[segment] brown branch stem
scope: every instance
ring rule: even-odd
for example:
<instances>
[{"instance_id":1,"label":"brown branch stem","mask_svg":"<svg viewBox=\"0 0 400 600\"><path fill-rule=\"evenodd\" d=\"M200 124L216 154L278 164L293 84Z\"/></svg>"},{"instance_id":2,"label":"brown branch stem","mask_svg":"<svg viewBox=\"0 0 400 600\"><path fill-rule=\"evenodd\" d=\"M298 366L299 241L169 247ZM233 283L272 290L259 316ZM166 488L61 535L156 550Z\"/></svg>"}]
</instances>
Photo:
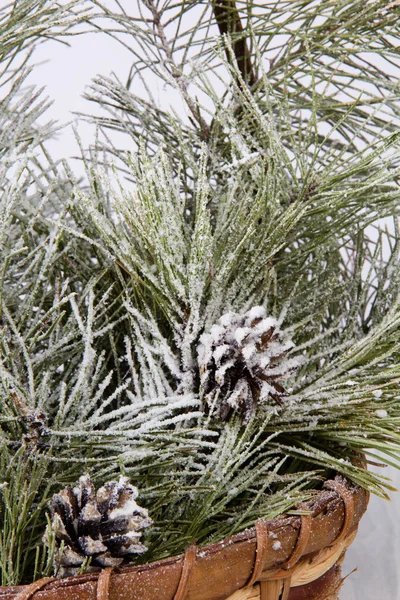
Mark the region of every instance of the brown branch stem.
<instances>
[{"instance_id":1,"label":"brown branch stem","mask_svg":"<svg viewBox=\"0 0 400 600\"><path fill-rule=\"evenodd\" d=\"M177 66L174 59L173 53L170 46L161 20L162 12L158 11L153 0L143 0L146 7L151 11L154 25L162 49L165 55L167 64L171 75L175 81L186 103L194 118L200 125L202 132L203 139L207 140L210 134L210 130L208 124L200 114L200 110L198 105L188 93L188 84L182 72Z\"/></svg>"},{"instance_id":2,"label":"brown branch stem","mask_svg":"<svg viewBox=\"0 0 400 600\"><path fill-rule=\"evenodd\" d=\"M231 36L233 50L237 63L240 72L244 81L251 87L257 79L251 57L251 54L243 34L244 30L236 4L234 0L214 0L213 5L213 11L221 35L227 34ZM231 57L227 48L226 50L227 60L231 62Z\"/></svg>"}]
</instances>

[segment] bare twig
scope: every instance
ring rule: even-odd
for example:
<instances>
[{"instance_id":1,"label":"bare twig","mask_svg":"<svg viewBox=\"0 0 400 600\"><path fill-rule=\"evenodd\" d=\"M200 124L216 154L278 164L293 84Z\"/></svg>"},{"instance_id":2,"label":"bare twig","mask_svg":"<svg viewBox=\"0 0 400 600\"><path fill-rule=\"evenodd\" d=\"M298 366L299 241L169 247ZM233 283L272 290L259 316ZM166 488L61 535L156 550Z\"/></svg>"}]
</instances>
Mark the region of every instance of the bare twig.
<instances>
[{"instance_id":1,"label":"bare twig","mask_svg":"<svg viewBox=\"0 0 400 600\"><path fill-rule=\"evenodd\" d=\"M198 105L188 93L188 84L182 72L177 66L175 62L172 50L166 36L164 27L161 21L162 12L157 10L154 0L142 0L145 5L152 13L153 21L160 44L166 56L166 63L168 66L171 75L176 82L177 86L181 92L184 99L195 120L199 123L202 131L202 135L205 140L209 139L210 129L207 123L201 115L200 110Z\"/></svg>"},{"instance_id":2,"label":"bare twig","mask_svg":"<svg viewBox=\"0 0 400 600\"><path fill-rule=\"evenodd\" d=\"M243 27L236 5L235 0L214 0L213 5L213 10L221 35L226 34L232 36L232 45L237 64L243 79L249 86L253 86L257 79L251 57L250 51L247 45ZM227 48L226 52L228 61L230 61L231 57Z\"/></svg>"}]
</instances>

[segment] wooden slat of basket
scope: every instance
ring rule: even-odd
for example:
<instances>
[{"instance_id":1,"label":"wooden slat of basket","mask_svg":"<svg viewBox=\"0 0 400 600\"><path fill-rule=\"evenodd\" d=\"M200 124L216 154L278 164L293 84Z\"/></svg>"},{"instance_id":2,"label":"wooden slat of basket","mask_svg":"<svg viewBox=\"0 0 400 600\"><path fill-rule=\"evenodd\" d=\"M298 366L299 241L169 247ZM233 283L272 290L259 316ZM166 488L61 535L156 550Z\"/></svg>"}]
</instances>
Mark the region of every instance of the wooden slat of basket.
<instances>
[{"instance_id":1,"label":"wooden slat of basket","mask_svg":"<svg viewBox=\"0 0 400 600\"><path fill-rule=\"evenodd\" d=\"M344 581L341 572L340 562L331 568L327 573L317 580L307 585L292 588L289 596L289 600L338 600L338 595Z\"/></svg>"},{"instance_id":2,"label":"wooden slat of basket","mask_svg":"<svg viewBox=\"0 0 400 600\"><path fill-rule=\"evenodd\" d=\"M302 559L296 567L292 575L291 582L291 587L303 586L319 578L325 573L330 570L333 565L335 565L343 554L351 544L356 536L357 531L355 530L346 538L337 544L336 543L331 547L326 548L320 551L318 554L311 557Z\"/></svg>"},{"instance_id":3,"label":"wooden slat of basket","mask_svg":"<svg viewBox=\"0 0 400 600\"><path fill-rule=\"evenodd\" d=\"M227 540L207 547L198 552L196 563L190 581L189 589L185 600L224 600L247 583L252 573L256 551L256 530L252 528ZM179 586L184 558L180 556L141 566L127 568L113 575L109 600L172 600ZM319 551L333 542L340 532L344 519L344 507L342 499L335 491L323 491L305 505L309 511L313 513L311 535L304 552L308 554ZM264 564L264 570L275 570L290 557L297 540L301 519L295 516L284 515L268 522L268 530L281 545L279 550L269 553ZM84 576L70 578L52 583L35 595L36 600L96 600L98 574L89 574ZM368 502L368 492L350 484L349 485L354 502L354 513L351 525L352 530L356 529ZM22 587L18 588L0 588L0 600L13 600Z\"/></svg>"},{"instance_id":4,"label":"wooden slat of basket","mask_svg":"<svg viewBox=\"0 0 400 600\"><path fill-rule=\"evenodd\" d=\"M322 577L320 581L315 582L312 586L308 585L301 588L291 588L288 598L288 600L339 600L338 594L341 587L342 581L340 569L335 567L328 573L328 577ZM260 584L256 584L250 588L244 588L236 592L226 600L260 600Z\"/></svg>"},{"instance_id":5,"label":"wooden slat of basket","mask_svg":"<svg viewBox=\"0 0 400 600\"><path fill-rule=\"evenodd\" d=\"M302 595L300 590L298 594L295 593L295 588L304 587L313 582L317 583L314 587L318 594L319 588L318 582L323 585L323 576L332 570L353 541L357 532L353 531L350 535L331 546L324 549L315 554L303 557L295 567L290 572L290 585L292 592L289 596L289 598ZM242 588L231 595L225 600L260 600L260 586L257 582L254 586ZM275 591L273 588L273 581L269 581L271 588L266 596L274 600L274 593L279 599L279 590ZM310 594L307 598L313 598Z\"/></svg>"}]
</instances>

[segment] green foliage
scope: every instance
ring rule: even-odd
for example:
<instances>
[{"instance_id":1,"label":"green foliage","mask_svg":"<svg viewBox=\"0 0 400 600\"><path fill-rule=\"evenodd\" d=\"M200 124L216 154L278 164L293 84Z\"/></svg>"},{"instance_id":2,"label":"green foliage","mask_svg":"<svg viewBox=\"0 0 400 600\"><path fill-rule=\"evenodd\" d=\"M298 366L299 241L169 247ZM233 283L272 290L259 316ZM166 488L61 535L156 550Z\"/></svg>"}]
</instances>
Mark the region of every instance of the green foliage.
<instances>
[{"instance_id":1,"label":"green foliage","mask_svg":"<svg viewBox=\"0 0 400 600\"><path fill-rule=\"evenodd\" d=\"M99 484L125 473L140 490L140 503L148 508L154 524L144 562L182 552L194 538L202 545L240 531L261 517L272 518L314 494L326 477L336 470L384 498L391 481L366 470L359 453L397 465L399 457L400 307L398 82L385 63L375 67L367 58L378 54L396 64L399 34L398 3L320 2L141 2L133 19L119 2L113 12L96 1L88 14L83 3L16 2L0 12L3 70L46 29L46 36L70 33L70 26L83 20L121 40L136 58L126 84L99 76L88 94L112 114L95 118L100 134L89 153L83 153L87 181L77 182L66 163L54 166L44 146L54 127L36 124L47 104L30 91L23 92L25 71L18 71L0 103L0 486L0 556L3 584L14 585L51 573L54 543L46 554L40 541L46 527L45 505L53 493L88 471ZM261 407L246 424L235 412L225 424L204 409L197 357L198 338L229 311L242 313L261 304L291 336L299 367L284 384L288 393L279 405ZM175 93L176 111L133 93L133 83L147 76L150 88L157 77ZM107 128L125 133L132 152L122 153L111 144ZM21 18L30 19L31 29L22 27Z\"/></svg>"},{"instance_id":2,"label":"green foliage","mask_svg":"<svg viewBox=\"0 0 400 600\"><path fill-rule=\"evenodd\" d=\"M40 572L35 569L35 561L39 553L43 531L43 513L48 500L52 482L49 478L49 457L41 454L34 456L33 452L21 446L18 450L13 451L2 444L1 453L1 514L2 529L0 535L0 556L1 578L2 585L18 585L26 577L26 573L35 571L37 577L51 572L52 564L48 564L46 569L44 563Z\"/></svg>"}]
</instances>

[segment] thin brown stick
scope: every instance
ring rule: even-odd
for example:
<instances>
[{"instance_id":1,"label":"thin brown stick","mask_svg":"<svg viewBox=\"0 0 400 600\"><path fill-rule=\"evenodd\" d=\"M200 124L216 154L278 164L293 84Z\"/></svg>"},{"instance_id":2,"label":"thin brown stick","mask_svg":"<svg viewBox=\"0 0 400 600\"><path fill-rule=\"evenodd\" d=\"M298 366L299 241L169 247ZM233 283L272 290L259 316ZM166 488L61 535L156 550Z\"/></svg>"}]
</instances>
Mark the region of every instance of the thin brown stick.
<instances>
[{"instance_id":1,"label":"thin brown stick","mask_svg":"<svg viewBox=\"0 0 400 600\"><path fill-rule=\"evenodd\" d=\"M167 38L161 18L163 13L158 10L154 0L142 0L144 4L151 12L156 34L165 55L165 64L171 75L176 82L177 86L181 92L184 99L195 120L198 122L201 128L203 139L208 140L210 133L209 126L202 116L198 105L189 94L188 89L188 84L182 72L177 66L174 59L173 53Z\"/></svg>"},{"instance_id":2,"label":"thin brown stick","mask_svg":"<svg viewBox=\"0 0 400 600\"><path fill-rule=\"evenodd\" d=\"M234 0L214 0L213 5L213 10L219 29L221 35L226 34L231 35L233 50L237 63L238 67L244 81L251 87L257 80L249 49L243 34L244 30L236 4ZM226 53L228 61L232 60L227 48Z\"/></svg>"}]
</instances>

